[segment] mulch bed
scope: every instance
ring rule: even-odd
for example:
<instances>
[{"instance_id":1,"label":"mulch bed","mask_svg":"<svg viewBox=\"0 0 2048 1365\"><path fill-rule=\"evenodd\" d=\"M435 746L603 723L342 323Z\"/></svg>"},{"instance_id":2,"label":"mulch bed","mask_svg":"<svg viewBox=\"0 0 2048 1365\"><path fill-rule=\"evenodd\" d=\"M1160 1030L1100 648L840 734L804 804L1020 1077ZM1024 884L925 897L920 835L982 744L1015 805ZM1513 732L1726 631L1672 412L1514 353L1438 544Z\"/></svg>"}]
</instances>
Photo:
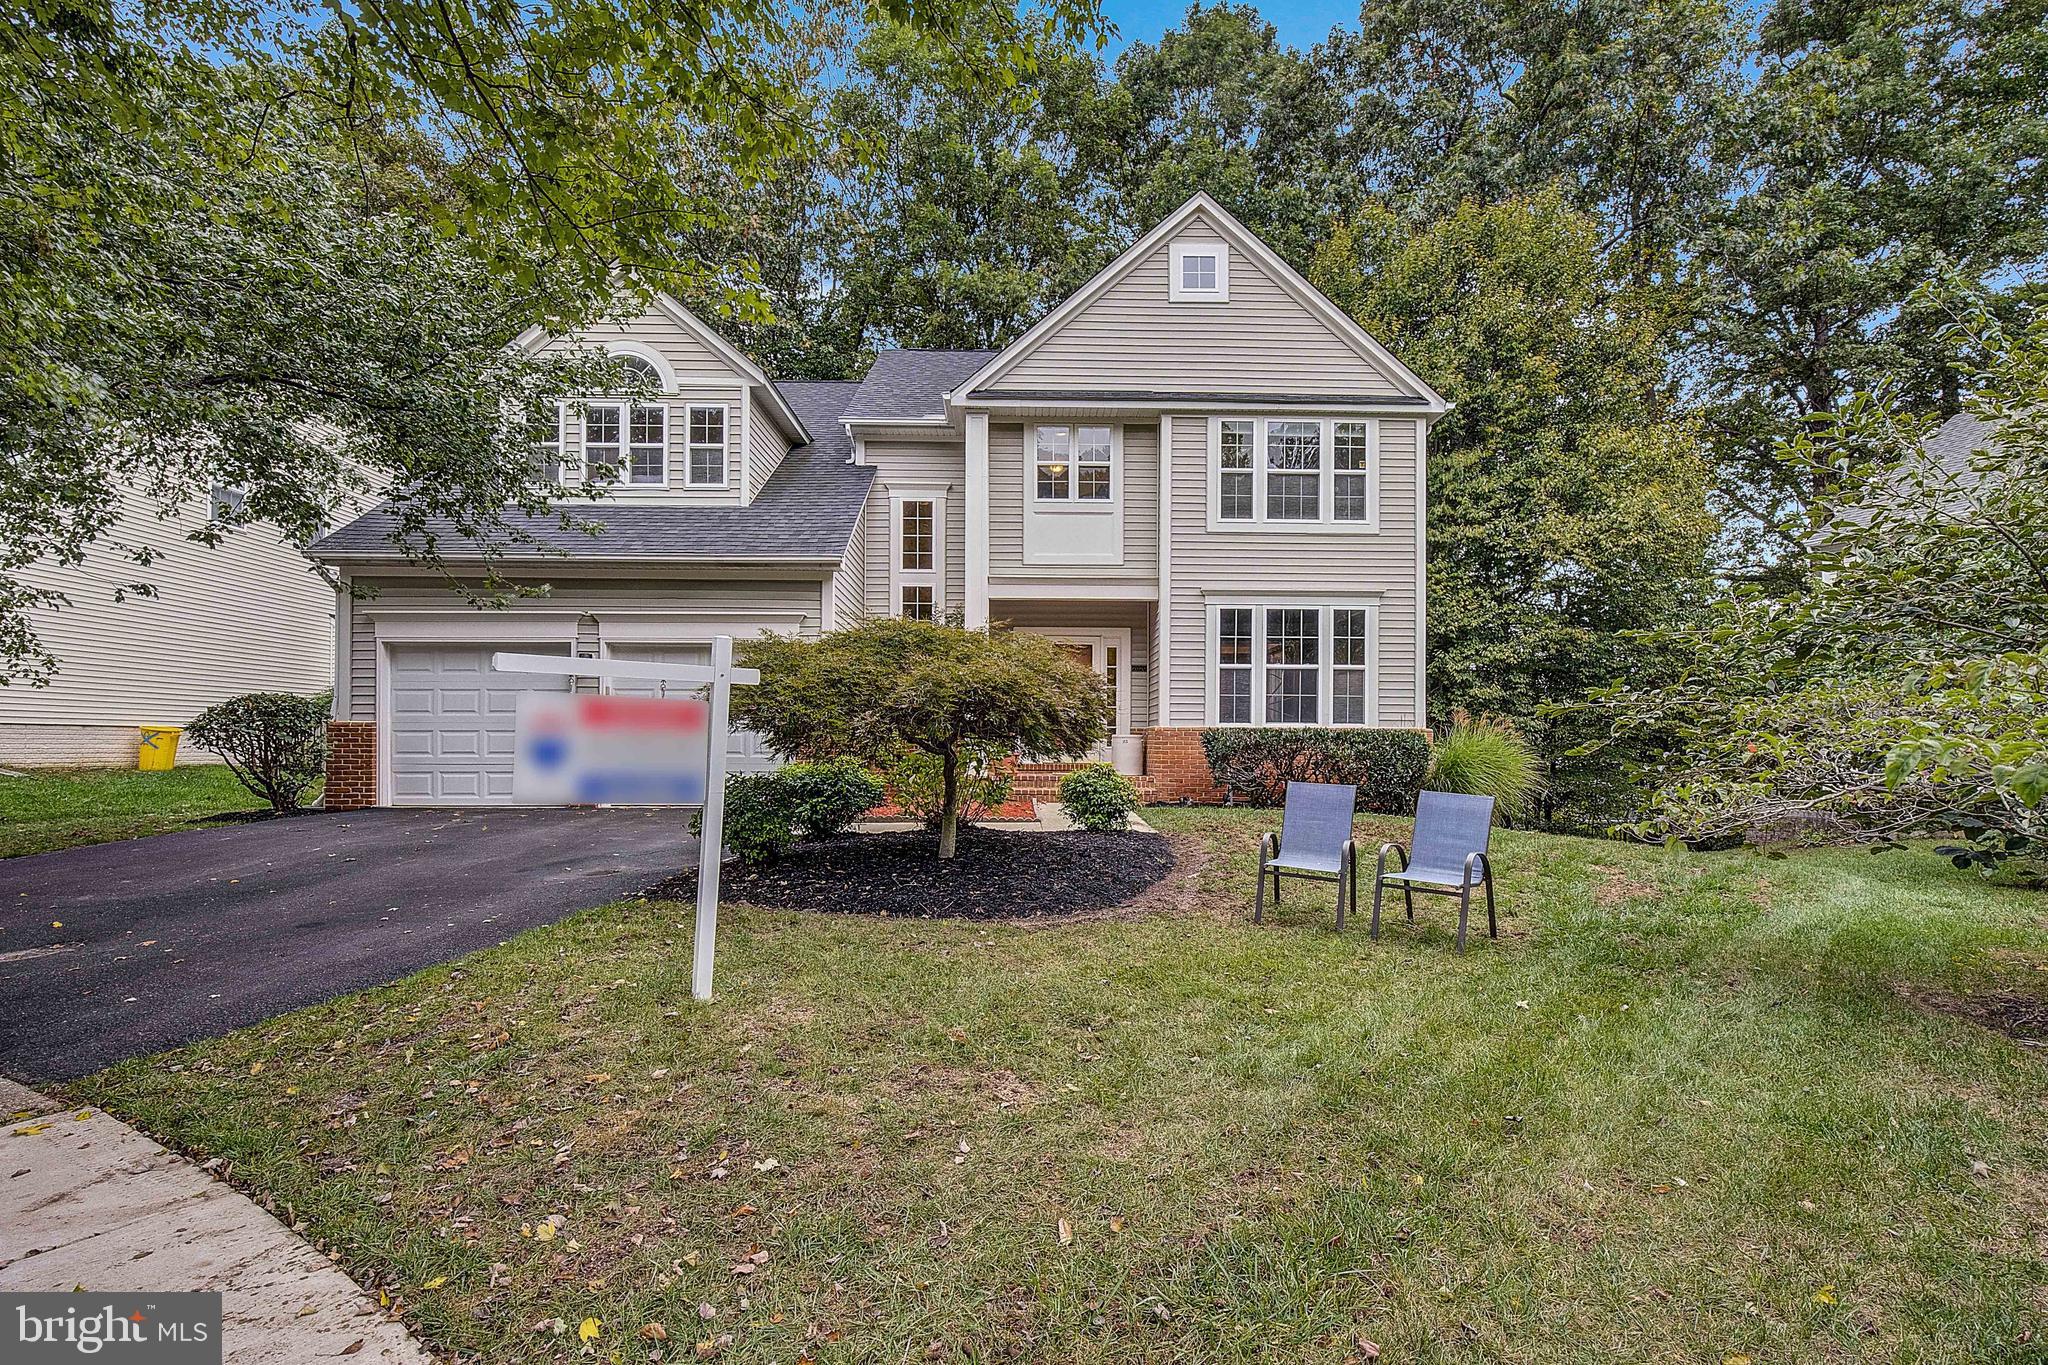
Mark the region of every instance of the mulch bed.
<instances>
[{"instance_id":1,"label":"mulch bed","mask_svg":"<svg viewBox=\"0 0 2048 1365\"><path fill-rule=\"evenodd\" d=\"M758 867L729 864L721 875L721 901L818 912L977 920L1024 919L1098 911L1120 905L1166 878L1177 862L1172 844L1157 833L1040 832L969 827L961 829L955 858L943 863L936 858L937 835L924 831L860 834L799 846L780 862ZM642 893L651 898L689 900L696 894L693 872L666 879Z\"/></svg>"}]
</instances>

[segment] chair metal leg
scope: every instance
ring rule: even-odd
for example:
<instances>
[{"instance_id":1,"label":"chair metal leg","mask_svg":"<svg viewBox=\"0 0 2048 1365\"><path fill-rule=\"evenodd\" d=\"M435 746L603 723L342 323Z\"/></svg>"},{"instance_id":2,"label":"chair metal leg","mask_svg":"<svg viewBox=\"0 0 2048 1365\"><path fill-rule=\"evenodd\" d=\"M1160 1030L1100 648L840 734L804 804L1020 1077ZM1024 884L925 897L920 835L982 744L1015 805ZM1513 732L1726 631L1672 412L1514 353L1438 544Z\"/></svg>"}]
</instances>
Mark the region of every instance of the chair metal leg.
<instances>
[{"instance_id":1,"label":"chair metal leg","mask_svg":"<svg viewBox=\"0 0 2048 1365\"><path fill-rule=\"evenodd\" d=\"M1457 936L1457 951L1462 954L1466 949L1467 921L1469 912L1471 887L1469 881L1460 890L1459 916Z\"/></svg>"},{"instance_id":2,"label":"chair metal leg","mask_svg":"<svg viewBox=\"0 0 2048 1365\"><path fill-rule=\"evenodd\" d=\"M1406 917L1409 923L1413 923L1415 918L1412 888L1405 881L1402 886L1406 907Z\"/></svg>"},{"instance_id":3,"label":"chair metal leg","mask_svg":"<svg viewBox=\"0 0 2048 1365\"><path fill-rule=\"evenodd\" d=\"M1374 904L1372 910L1370 929L1370 937L1376 941L1379 935L1384 884L1380 878L1376 876L1374 884Z\"/></svg>"},{"instance_id":4,"label":"chair metal leg","mask_svg":"<svg viewBox=\"0 0 2048 1365\"><path fill-rule=\"evenodd\" d=\"M1497 939L1497 926L1493 883L1489 866L1484 879L1484 883L1490 939Z\"/></svg>"},{"instance_id":5,"label":"chair metal leg","mask_svg":"<svg viewBox=\"0 0 2048 1365\"><path fill-rule=\"evenodd\" d=\"M1339 874L1336 880L1336 928L1340 933L1344 927L1347 909L1345 867L1349 862L1348 855L1340 860Z\"/></svg>"},{"instance_id":6,"label":"chair metal leg","mask_svg":"<svg viewBox=\"0 0 2048 1365\"><path fill-rule=\"evenodd\" d=\"M1255 898L1254 923L1261 922L1264 908L1268 875L1268 855L1265 843L1262 840L1257 879L1257 889Z\"/></svg>"}]
</instances>

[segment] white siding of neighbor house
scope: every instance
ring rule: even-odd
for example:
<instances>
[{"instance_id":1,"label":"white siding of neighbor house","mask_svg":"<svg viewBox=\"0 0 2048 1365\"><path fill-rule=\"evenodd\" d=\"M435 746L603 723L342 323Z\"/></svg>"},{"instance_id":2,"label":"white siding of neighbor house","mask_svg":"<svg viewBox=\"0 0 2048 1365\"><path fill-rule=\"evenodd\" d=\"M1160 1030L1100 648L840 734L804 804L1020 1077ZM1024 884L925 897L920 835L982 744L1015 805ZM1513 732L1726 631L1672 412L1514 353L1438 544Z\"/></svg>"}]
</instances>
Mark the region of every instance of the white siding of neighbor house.
<instances>
[{"instance_id":1,"label":"white siding of neighbor house","mask_svg":"<svg viewBox=\"0 0 2048 1365\"><path fill-rule=\"evenodd\" d=\"M1205 725L1208 670L1207 601L1218 595L1332 598L1348 593L1379 602L1377 717L1381 726L1416 725L1416 615L1418 594L1416 524L1418 421L1384 418L1380 428L1380 530L1376 533L1288 533L1277 531L1212 531L1208 529L1209 420L1204 416L1173 417L1170 584L1171 646L1170 710L1162 725Z\"/></svg>"},{"instance_id":2,"label":"white siding of neighbor house","mask_svg":"<svg viewBox=\"0 0 2048 1365\"><path fill-rule=\"evenodd\" d=\"M1031 424L991 422L989 432L989 571L991 578L1015 577L1090 581L1155 580L1158 566L1158 428L1149 424L1117 424L1113 419L1073 418L1074 423L1121 426L1122 463L1112 478L1123 500L1123 563L1114 565L1050 565L1025 563L1024 512L1032 471L1026 438Z\"/></svg>"},{"instance_id":3,"label":"white siding of neighbor house","mask_svg":"<svg viewBox=\"0 0 2048 1365\"><path fill-rule=\"evenodd\" d=\"M1238 248L1228 247L1228 302L1173 302L1168 298L1172 243L1184 240L1227 240L1199 213L1119 279L980 387L989 389L1190 391L1402 395L1404 389Z\"/></svg>"},{"instance_id":4,"label":"white siding of neighbor house","mask_svg":"<svg viewBox=\"0 0 2048 1365\"><path fill-rule=\"evenodd\" d=\"M890 593L892 557L891 492L914 489L921 491L942 490L946 501L942 551L944 567L940 613L943 617L962 610L965 604L965 447L958 436L934 442L868 439L864 444L866 462L878 470L864 514L866 570L865 608L870 614L887 617L897 614Z\"/></svg>"},{"instance_id":5,"label":"white siding of neighbor house","mask_svg":"<svg viewBox=\"0 0 2048 1365\"><path fill-rule=\"evenodd\" d=\"M632 623L637 631L671 611L680 626L677 641L700 638L701 628L687 628L688 621L711 616L745 625L750 616L772 612L776 618L763 622L772 629L814 636L822 624L821 578L767 577L737 569L709 569L665 575L623 570L615 576L555 577L550 593L538 597L511 601L501 610L472 607L454 590L437 578L409 575L357 578L358 586L375 586L376 596L353 600L350 634L347 713L354 720L374 720L378 613L438 611L469 624L482 617L576 616L575 634L580 644L593 648L604 635L606 621Z\"/></svg>"},{"instance_id":6,"label":"white siding of neighbor house","mask_svg":"<svg viewBox=\"0 0 2048 1365\"><path fill-rule=\"evenodd\" d=\"M767 411L750 393L748 399L746 479L746 501L751 502L791 449L789 442Z\"/></svg>"},{"instance_id":7,"label":"white siding of neighbor house","mask_svg":"<svg viewBox=\"0 0 2048 1365\"><path fill-rule=\"evenodd\" d=\"M236 530L217 548L190 542L185 535L205 524L208 508L202 499L161 521L151 499L123 491L118 519L76 567L31 566L20 573L25 582L67 593L71 606L30 613L42 642L58 659L58 673L49 687L0 686L0 762L134 761L136 727L143 724L181 725L211 704L251 691L320 692L333 681L335 594L294 546L284 543L275 529L258 524ZM116 543L153 546L162 556L145 569L120 554ZM117 586L139 581L153 585L157 596L113 600Z\"/></svg>"}]
</instances>

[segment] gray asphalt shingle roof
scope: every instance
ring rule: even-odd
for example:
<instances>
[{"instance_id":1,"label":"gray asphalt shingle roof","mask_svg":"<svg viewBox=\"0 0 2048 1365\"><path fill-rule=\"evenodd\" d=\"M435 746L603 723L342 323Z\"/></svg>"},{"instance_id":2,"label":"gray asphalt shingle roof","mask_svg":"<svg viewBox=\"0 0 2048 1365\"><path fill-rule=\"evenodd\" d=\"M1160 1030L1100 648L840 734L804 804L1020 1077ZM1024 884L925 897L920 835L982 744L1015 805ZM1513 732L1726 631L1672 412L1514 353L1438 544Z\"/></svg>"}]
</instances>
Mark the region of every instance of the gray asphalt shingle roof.
<instances>
[{"instance_id":1,"label":"gray asphalt shingle roof","mask_svg":"<svg viewBox=\"0 0 2048 1365\"><path fill-rule=\"evenodd\" d=\"M1000 352L987 350L885 350L878 353L874 363L843 413L843 420L905 420L943 415L945 394L956 390Z\"/></svg>"},{"instance_id":2,"label":"gray asphalt shingle roof","mask_svg":"<svg viewBox=\"0 0 2048 1365\"><path fill-rule=\"evenodd\" d=\"M712 508L598 502L578 511L605 528L596 535L562 528L555 517L508 514L506 522L532 536L542 549L586 559L839 559L846 550L874 476L874 469L850 464L851 444L842 423L842 411L861 385L851 381L791 381L775 385L814 439L788 453L749 506ZM398 524L387 503L312 543L314 557L339 559L400 554L393 540ZM475 557L483 547L443 520L428 523L443 557ZM509 539L500 546L510 558L535 558L534 546Z\"/></svg>"}]
</instances>

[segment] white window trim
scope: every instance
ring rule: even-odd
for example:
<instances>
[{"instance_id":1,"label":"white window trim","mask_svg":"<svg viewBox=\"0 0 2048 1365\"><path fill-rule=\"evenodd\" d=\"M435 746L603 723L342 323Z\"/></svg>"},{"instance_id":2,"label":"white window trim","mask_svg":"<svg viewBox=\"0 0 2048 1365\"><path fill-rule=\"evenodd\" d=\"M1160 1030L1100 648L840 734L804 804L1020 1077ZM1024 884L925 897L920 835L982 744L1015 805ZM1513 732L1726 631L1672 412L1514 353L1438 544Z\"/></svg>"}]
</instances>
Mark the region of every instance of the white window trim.
<instances>
[{"instance_id":1,"label":"white window trim","mask_svg":"<svg viewBox=\"0 0 2048 1365\"><path fill-rule=\"evenodd\" d=\"M618 412L619 428L617 478L607 481L603 486L612 487L624 486L626 481L628 452L628 416L629 400L586 398L578 401L578 429L579 484L592 482L594 463L589 452L592 411L599 409L610 409Z\"/></svg>"},{"instance_id":2,"label":"white window trim","mask_svg":"<svg viewBox=\"0 0 2048 1365\"><path fill-rule=\"evenodd\" d=\"M667 356L654 347L640 342L628 340L617 340L604 343L607 354L616 357L629 357L647 362L654 370L662 393L671 393L677 388L677 377L673 366Z\"/></svg>"},{"instance_id":3,"label":"white window trim","mask_svg":"<svg viewBox=\"0 0 2048 1365\"><path fill-rule=\"evenodd\" d=\"M1221 240L1184 239L1173 242L1170 249L1169 302L1227 303L1229 299L1229 249ZM1190 255L1214 255L1216 262L1216 287L1211 290L1183 288L1183 260Z\"/></svg>"},{"instance_id":4,"label":"white window trim","mask_svg":"<svg viewBox=\"0 0 2048 1365\"><path fill-rule=\"evenodd\" d=\"M1377 728L1380 724L1380 601L1372 598L1333 598L1267 595L1254 597L1213 598L1205 603L1205 645L1203 662L1204 722L1211 727L1252 728L1265 727L1266 641L1266 610L1271 609L1313 609L1319 611L1318 684L1317 722L1313 728L1348 729ZM1366 721L1338 725L1331 721L1334 659L1333 630L1336 610L1361 610L1367 612ZM1221 611L1234 608L1251 609L1253 619L1251 721L1223 723L1219 718L1217 678Z\"/></svg>"},{"instance_id":5,"label":"white window trim","mask_svg":"<svg viewBox=\"0 0 2048 1365\"><path fill-rule=\"evenodd\" d=\"M731 404L708 402L693 402L684 405L685 420L683 433L682 472L682 487L699 490L721 490L730 488L733 472ZM700 412L716 411L721 414L721 478L716 481L697 481L693 479L690 456L695 415Z\"/></svg>"},{"instance_id":6,"label":"white window trim","mask_svg":"<svg viewBox=\"0 0 2048 1365\"><path fill-rule=\"evenodd\" d=\"M891 489L889 543L890 565L889 616L900 618L902 614L902 589L906 586L928 586L932 588L934 620L943 620L947 607L944 584L946 561L946 492L943 488L908 488ZM933 504L933 567L928 570L912 570L903 568L902 517L904 503L927 501Z\"/></svg>"},{"instance_id":7,"label":"white window trim","mask_svg":"<svg viewBox=\"0 0 2048 1365\"><path fill-rule=\"evenodd\" d=\"M1028 423L1029 451L1025 474L1027 499L1035 512L1057 515L1117 515L1121 510L1124 494L1123 463L1123 428L1121 424L1092 421L1047 421ZM1078 497L1079 433L1083 427L1108 429L1110 436L1110 495L1108 499L1085 500ZM1069 433L1068 480L1069 496L1046 499L1039 494L1037 480L1038 456L1037 439L1040 427L1064 428Z\"/></svg>"},{"instance_id":8,"label":"white window trim","mask_svg":"<svg viewBox=\"0 0 2048 1365\"><path fill-rule=\"evenodd\" d=\"M1212 532L1300 532L1316 534L1376 534L1382 529L1380 519L1382 451L1380 418L1358 414L1233 414L1208 418L1207 466L1207 529ZM1319 487L1319 520L1269 519L1266 512L1267 490L1266 468L1268 424L1274 422L1309 422L1321 423L1321 463ZM1364 422L1367 430L1367 516L1365 520L1338 520L1335 516L1335 423ZM1221 517L1221 433L1224 420L1252 422L1253 517L1248 520Z\"/></svg>"}]
</instances>

